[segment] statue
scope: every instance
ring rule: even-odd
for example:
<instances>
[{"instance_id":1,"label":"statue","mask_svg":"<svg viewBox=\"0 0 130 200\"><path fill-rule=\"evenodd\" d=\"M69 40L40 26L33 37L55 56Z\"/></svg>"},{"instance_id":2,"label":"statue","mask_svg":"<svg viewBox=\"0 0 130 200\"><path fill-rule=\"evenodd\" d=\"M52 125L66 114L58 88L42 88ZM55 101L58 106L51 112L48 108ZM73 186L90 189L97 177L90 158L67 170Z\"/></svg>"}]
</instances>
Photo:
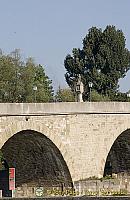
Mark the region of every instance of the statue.
<instances>
[{"instance_id":1,"label":"statue","mask_svg":"<svg viewBox=\"0 0 130 200\"><path fill-rule=\"evenodd\" d=\"M76 97L77 97L76 101L77 99L77 102L83 102L83 98L82 98L84 90L83 84L81 80L81 75L79 74L77 83L76 84L76 89L75 87L76 93Z\"/></svg>"}]
</instances>

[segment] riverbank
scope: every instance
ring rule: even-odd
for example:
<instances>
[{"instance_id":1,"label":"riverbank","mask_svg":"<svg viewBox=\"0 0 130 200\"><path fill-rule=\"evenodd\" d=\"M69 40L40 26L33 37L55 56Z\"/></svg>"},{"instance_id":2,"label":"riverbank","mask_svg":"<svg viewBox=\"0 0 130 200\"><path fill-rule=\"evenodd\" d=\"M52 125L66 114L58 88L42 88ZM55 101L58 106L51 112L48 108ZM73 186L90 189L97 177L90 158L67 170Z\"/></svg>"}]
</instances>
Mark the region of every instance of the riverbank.
<instances>
[{"instance_id":1,"label":"riverbank","mask_svg":"<svg viewBox=\"0 0 130 200\"><path fill-rule=\"evenodd\" d=\"M116 197L91 197L85 196L82 196L78 197L58 197L44 198L0 198L6 200L12 199L10 200L130 200L130 196L128 197L124 196L126 197L118 197L120 196Z\"/></svg>"}]
</instances>

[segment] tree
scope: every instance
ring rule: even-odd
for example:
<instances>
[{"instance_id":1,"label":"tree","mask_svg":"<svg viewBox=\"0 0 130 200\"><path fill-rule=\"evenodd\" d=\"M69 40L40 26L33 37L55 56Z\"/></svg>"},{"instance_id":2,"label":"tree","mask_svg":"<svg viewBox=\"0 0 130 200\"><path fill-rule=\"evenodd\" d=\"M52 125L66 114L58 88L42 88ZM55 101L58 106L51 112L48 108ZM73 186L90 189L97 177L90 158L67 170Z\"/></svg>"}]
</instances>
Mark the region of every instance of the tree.
<instances>
[{"instance_id":1,"label":"tree","mask_svg":"<svg viewBox=\"0 0 130 200\"><path fill-rule=\"evenodd\" d=\"M74 102L75 100L75 98L73 92L68 88L61 89L60 86L55 96L56 101L65 102Z\"/></svg>"},{"instance_id":2,"label":"tree","mask_svg":"<svg viewBox=\"0 0 130 200\"><path fill-rule=\"evenodd\" d=\"M0 102L35 102L33 101L40 102L49 102L53 101L53 94L52 83L50 79L46 75L43 66L35 64L34 60L32 58L28 58L26 62L21 61L21 57L19 51L20 50L16 50L9 55L0 55ZM37 87L37 91L34 91L34 86Z\"/></svg>"},{"instance_id":3,"label":"tree","mask_svg":"<svg viewBox=\"0 0 130 200\"><path fill-rule=\"evenodd\" d=\"M110 98L107 96L99 94L97 91L93 90L91 93L91 101L95 102L99 102L104 101L102 102L110 101Z\"/></svg>"},{"instance_id":4,"label":"tree","mask_svg":"<svg viewBox=\"0 0 130 200\"><path fill-rule=\"evenodd\" d=\"M65 75L66 80L68 84L73 90L79 74L81 75L85 90L84 94L84 98L87 99L88 97L88 93L89 89L88 84L89 82L93 82L93 89L99 93L99 94L109 96L112 100L114 95L118 92L119 85L118 84L119 79L125 77L126 73L130 68L130 53L126 47L125 49L125 39L124 35L122 31L115 28L115 26L107 26L104 31L95 27L90 28L88 33L83 40L83 49L78 49L74 48L72 51L72 55L67 55L64 61L64 65L67 71Z\"/></svg>"},{"instance_id":5,"label":"tree","mask_svg":"<svg viewBox=\"0 0 130 200\"><path fill-rule=\"evenodd\" d=\"M8 56L2 55L0 58L0 90L0 102L14 102L14 99L16 103L18 100L18 96L20 92L20 80L18 76L19 74L19 66L16 66L14 60L11 56L7 55Z\"/></svg>"},{"instance_id":6,"label":"tree","mask_svg":"<svg viewBox=\"0 0 130 200\"><path fill-rule=\"evenodd\" d=\"M51 80L49 80L48 76L46 76L44 69L41 65L35 65L35 64L32 59L28 59L26 63L26 65L23 69L21 74L23 81L23 90L24 92L23 97L23 101L26 102L35 102L33 101L40 102L49 102L53 101L53 90L51 84L52 84ZM36 89L38 90L34 90L34 87L38 88Z\"/></svg>"}]
</instances>

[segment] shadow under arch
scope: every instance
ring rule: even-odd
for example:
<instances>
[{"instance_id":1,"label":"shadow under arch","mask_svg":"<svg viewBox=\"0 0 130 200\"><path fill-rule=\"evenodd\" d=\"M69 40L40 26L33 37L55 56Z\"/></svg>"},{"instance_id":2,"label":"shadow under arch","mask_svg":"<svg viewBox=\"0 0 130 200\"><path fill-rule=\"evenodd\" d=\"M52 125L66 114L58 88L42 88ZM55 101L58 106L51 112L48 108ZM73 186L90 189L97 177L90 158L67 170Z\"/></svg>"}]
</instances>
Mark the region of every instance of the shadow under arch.
<instances>
[{"instance_id":1,"label":"shadow under arch","mask_svg":"<svg viewBox=\"0 0 130 200\"><path fill-rule=\"evenodd\" d=\"M16 187L21 185L25 183L30 185L31 186L45 186L49 187L56 186L60 186L64 185L64 187L72 187L72 179L69 170L65 161L60 151L52 141L42 133L32 130L23 130L19 132L18 132L6 141L4 145L2 147L2 151L5 159L10 167L15 167L16 169Z\"/></svg>"},{"instance_id":2,"label":"shadow under arch","mask_svg":"<svg viewBox=\"0 0 130 200\"><path fill-rule=\"evenodd\" d=\"M104 171L104 175L102 176L108 176L106 175L112 176L112 174L125 174L130 175L130 129L126 129L128 130L123 131L116 139L113 144L108 154L106 161Z\"/></svg>"}]
</instances>

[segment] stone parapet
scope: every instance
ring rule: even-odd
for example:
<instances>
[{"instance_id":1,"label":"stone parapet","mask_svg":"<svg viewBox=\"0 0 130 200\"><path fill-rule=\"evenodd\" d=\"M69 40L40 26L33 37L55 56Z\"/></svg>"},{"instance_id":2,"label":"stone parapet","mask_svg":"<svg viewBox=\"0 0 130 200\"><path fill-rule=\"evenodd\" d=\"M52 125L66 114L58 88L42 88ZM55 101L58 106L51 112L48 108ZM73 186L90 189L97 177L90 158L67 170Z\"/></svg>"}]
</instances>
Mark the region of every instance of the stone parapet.
<instances>
[{"instance_id":1,"label":"stone parapet","mask_svg":"<svg viewBox=\"0 0 130 200\"><path fill-rule=\"evenodd\" d=\"M120 113L130 113L130 102L80 102L68 102L64 103L60 102L62 103L0 103L0 115L36 115L55 114L73 114L77 113L81 114L86 113L115 113L113 114Z\"/></svg>"}]
</instances>

